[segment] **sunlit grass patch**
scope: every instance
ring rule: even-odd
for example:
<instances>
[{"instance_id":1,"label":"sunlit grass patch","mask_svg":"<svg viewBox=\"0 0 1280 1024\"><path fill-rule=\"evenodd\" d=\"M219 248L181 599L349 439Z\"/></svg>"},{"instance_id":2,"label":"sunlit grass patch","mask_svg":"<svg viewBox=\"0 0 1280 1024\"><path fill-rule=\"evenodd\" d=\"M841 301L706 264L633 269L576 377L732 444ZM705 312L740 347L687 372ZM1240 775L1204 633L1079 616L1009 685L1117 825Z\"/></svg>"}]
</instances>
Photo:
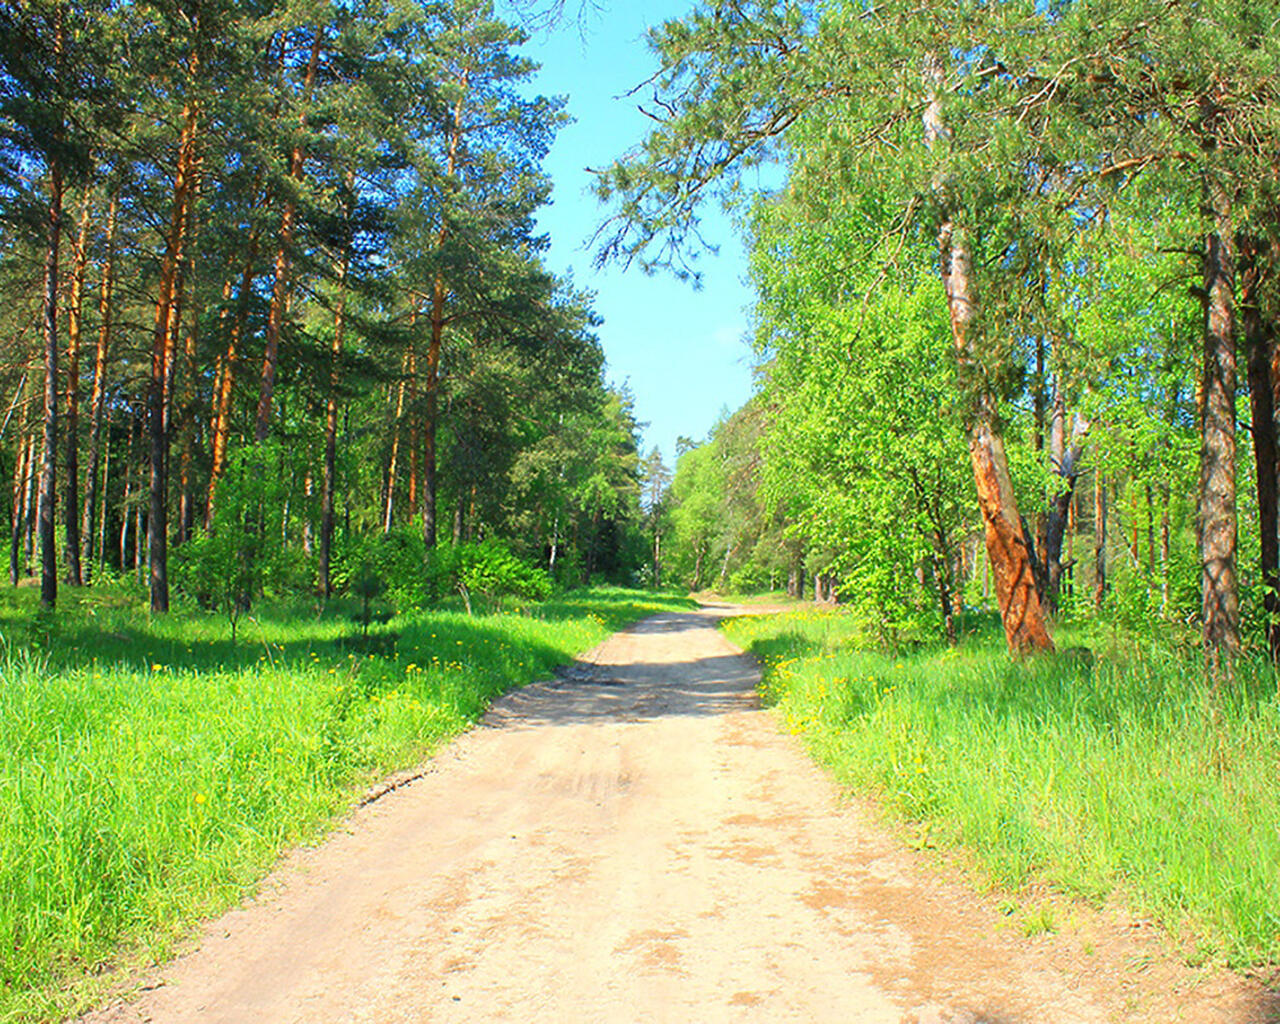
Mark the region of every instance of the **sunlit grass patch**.
<instances>
[{"instance_id":1,"label":"sunlit grass patch","mask_svg":"<svg viewBox=\"0 0 1280 1024\"><path fill-rule=\"evenodd\" d=\"M690 607L688 600L599 587L518 612L490 615L424 611L399 616L380 628L398 639L378 656L351 652L339 642L355 630L346 618L304 606L259 608L231 645L227 620L188 609L152 619L137 601L107 591L97 603L73 591L54 616L36 615L34 592L8 593L0 602L0 895L0 1020L55 1019L83 999L88 974L119 959L123 946L161 955L187 922L226 906L250 890L283 847L315 835L374 779L411 764L476 720L496 695L541 677L627 623L650 613Z\"/></svg>"},{"instance_id":2,"label":"sunlit grass patch","mask_svg":"<svg viewBox=\"0 0 1280 1024\"><path fill-rule=\"evenodd\" d=\"M804 612L790 615L739 619L724 626L729 636L763 660L765 697L845 786L872 794L904 820L932 822L931 836L972 850L993 882L1010 887L1043 880L1095 901L1119 890L1175 931L1190 926L1205 950L1239 965L1280 960L1280 708L1273 671L1262 665L1243 664L1233 687L1216 691L1205 682L1199 662L1154 643L1116 644L1094 663L1064 656L1013 662L996 632L982 633L960 649L925 649L893 657L857 648L858 624L848 615Z\"/></svg>"}]
</instances>

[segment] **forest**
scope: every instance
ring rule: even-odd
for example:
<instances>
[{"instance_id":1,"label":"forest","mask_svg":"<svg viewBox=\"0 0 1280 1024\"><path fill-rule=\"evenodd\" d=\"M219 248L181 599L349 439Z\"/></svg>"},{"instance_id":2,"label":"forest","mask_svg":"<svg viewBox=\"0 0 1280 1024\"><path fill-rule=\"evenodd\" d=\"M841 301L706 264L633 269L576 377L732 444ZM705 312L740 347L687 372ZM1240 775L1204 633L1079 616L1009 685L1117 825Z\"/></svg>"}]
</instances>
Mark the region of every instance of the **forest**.
<instances>
[{"instance_id":1,"label":"forest","mask_svg":"<svg viewBox=\"0 0 1280 1024\"><path fill-rule=\"evenodd\" d=\"M11 582L37 572L44 606L54 607L60 582L73 587L134 572L146 576L152 612L165 612L175 589L208 601L250 601L268 580L275 591L341 591L365 563L423 563L433 547L511 541L519 557L565 579L627 579L637 564L638 429L628 395L606 385L590 299L545 269L534 216L551 191L541 163L563 117L563 99L526 95L533 64L517 53L526 32L496 19L488 3L425 4L22 4L5 6L1 126L5 321L3 470L14 486L7 510Z\"/></svg>"},{"instance_id":2,"label":"forest","mask_svg":"<svg viewBox=\"0 0 1280 1024\"><path fill-rule=\"evenodd\" d=\"M1276 398L1280 391L1275 326L1280 315L1275 8L1266 4L997 4L927 15L907 5L709 4L654 34L664 70L650 101L660 125L640 148L608 169L598 189L612 210L605 257L697 274L699 201L717 193L737 211L750 243L759 393L678 461L665 516L670 570L691 585L785 586L863 609L886 644L937 635L955 644L966 609L997 605L1012 652L1052 649L1047 623L1059 615L1196 625L1213 660L1263 648L1277 656ZM762 192L745 186L749 169L771 162L786 171L782 187Z\"/></svg>"},{"instance_id":3,"label":"forest","mask_svg":"<svg viewBox=\"0 0 1280 1024\"><path fill-rule=\"evenodd\" d=\"M94 1004L116 967L165 957L195 921L241 900L283 849L319 834L373 782L414 765L473 724L504 690L536 681L641 616L694 608L692 595L769 595L789 611L731 619L722 630L761 664L760 697L846 788L874 796L919 842L969 850L986 884L1040 885L1098 904L1118 892L1183 945L1186 962L1273 972L1279 958L1280 512L1280 3L1237 0L1006 0L925 7L899 0L699 0L648 35L656 70L631 93L649 129L626 153L595 153L596 264L700 282L712 209L729 215L748 247L755 393L702 438L680 438L670 466L645 441L633 394L607 374L603 322L588 291L551 271L537 217L552 195L546 161L570 104L535 91L529 32L574 20L571 4L480 0L18 0L0 3L0 470L10 586L0 598L0 892L0 1020L59 1019Z\"/></svg>"}]
</instances>

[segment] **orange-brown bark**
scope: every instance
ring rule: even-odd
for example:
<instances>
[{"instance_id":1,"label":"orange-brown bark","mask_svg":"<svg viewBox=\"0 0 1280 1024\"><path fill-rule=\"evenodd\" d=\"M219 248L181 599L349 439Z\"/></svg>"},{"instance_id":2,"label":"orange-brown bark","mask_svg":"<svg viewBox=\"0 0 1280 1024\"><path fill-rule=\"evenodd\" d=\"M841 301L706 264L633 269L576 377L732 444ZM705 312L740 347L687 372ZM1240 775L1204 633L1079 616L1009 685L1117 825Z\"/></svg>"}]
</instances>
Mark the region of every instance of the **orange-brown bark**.
<instances>
[{"instance_id":1,"label":"orange-brown bark","mask_svg":"<svg viewBox=\"0 0 1280 1024\"><path fill-rule=\"evenodd\" d=\"M66 416L66 461L67 475L64 500L66 581L70 586L81 586L83 581L80 561L78 436L79 414L79 363L83 318L83 297L87 266L88 233L90 209L90 197L87 189L82 201L79 226L74 249L72 280L68 307L67 385L65 398Z\"/></svg>"},{"instance_id":2,"label":"orange-brown bark","mask_svg":"<svg viewBox=\"0 0 1280 1024\"><path fill-rule=\"evenodd\" d=\"M279 343L287 306L290 253L293 246L296 224L296 204L292 198L286 198L282 212L279 242L274 263L274 283L264 342L264 356L256 418L255 439L258 443L266 440L270 430L271 409L277 372ZM303 86L304 103L309 96L313 86L323 41L323 32L317 27L314 35ZM302 179L305 153L300 140L291 148L289 174L296 182ZM299 117L299 129L306 126L306 110Z\"/></svg>"},{"instance_id":3,"label":"orange-brown bark","mask_svg":"<svg viewBox=\"0 0 1280 1024\"><path fill-rule=\"evenodd\" d=\"M1009 650L1016 654L1055 649L1048 633L1009 471L1008 462L1000 432L995 398L977 371L979 364L973 349L977 302L969 249L950 194L952 190L944 178L938 179L938 190L944 201L944 219L939 231L940 261L956 355L963 384L978 389L972 400L968 426L970 454L984 527L986 545ZM939 97L943 83L943 65L935 55L927 56L925 66L925 80L931 96L924 115L925 140L931 147L947 140L951 136L942 118Z\"/></svg>"},{"instance_id":4,"label":"orange-brown bark","mask_svg":"<svg viewBox=\"0 0 1280 1024\"><path fill-rule=\"evenodd\" d=\"M95 552L94 518L99 490L98 473L105 402L105 381L112 326L112 296L114 280L114 250L118 203L117 196L112 194L109 204L106 232L106 250L102 266L102 277L99 294L99 328L94 360L94 373L90 404L90 422L85 473L85 497L81 521L81 567L82 577L92 573L92 564Z\"/></svg>"},{"instance_id":5,"label":"orange-brown bark","mask_svg":"<svg viewBox=\"0 0 1280 1024\"><path fill-rule=\"evenodd\" d=\"M169 605L167 569L167 475L168 441L164 399L171 381L170 366L176 342L176 316L181 302L180 275L197 171L197 145L198 107L194 101L188 101L183 110L183 127L180 135L174 181L172 211L162 263L152 346L151 372L148 389L148 417L150 441L150 501L148 523L148 544L150 555L150 597L152 612L167 612ZM188 67L193 78L198 68L197 57L193 54Z\"/></svg>"}]
</instances>

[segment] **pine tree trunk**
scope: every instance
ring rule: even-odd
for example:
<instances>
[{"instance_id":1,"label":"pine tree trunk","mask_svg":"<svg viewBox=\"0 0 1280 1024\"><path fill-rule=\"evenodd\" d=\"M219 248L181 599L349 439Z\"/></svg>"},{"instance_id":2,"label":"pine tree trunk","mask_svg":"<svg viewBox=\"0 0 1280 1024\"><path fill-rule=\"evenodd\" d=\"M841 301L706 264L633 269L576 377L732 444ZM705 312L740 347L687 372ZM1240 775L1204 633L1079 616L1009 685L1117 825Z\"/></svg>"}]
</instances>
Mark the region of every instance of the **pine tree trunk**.
<instances>
[{"instance_id":1,"label":"pine tree trunk","mask_svg":"<svg viewBox=\"0 0 1280 1024\"><path fill-rule=\"evenodd\" d=\"M193 477L195 434L195 379L201 309L198 304L193 301L184 342L184 355L185 369L182 405L179 415L181 448L180 460L178 525L176 539L179 544L185 543L190 537L194 522L194 506Z\"/></svg>"},{"instance_id":2,"label":"pine tree trunk","mask_svg":"<svg viewBox=\"0 0 1280 1024\"><path fill-rule=\"evenodd\" d=\"M85 497L82 516L81 539L82 546L81 565L82 574L91 574L94 557L94 518L98 496L98 466L102 441L102 430L105 406L105 381L111 331L114 264L114 249L118 200L114 193L110 200L106 233L106 253L103 260L99 302L100 323L95 353L93 389L91 394L90 429L87 447L85 475ZM105 556L100 544L99 551Z\"/></svg>"},{"instance_id":3,"label":"pine tree trunk","mask_svg":"<svg viewBox=\"0 0 1280 1024\"><path fill-rule=\"evenodd\" d=\"M106 438L104 450L101 486L101 497L99 507L98 532L97 550L96 554L98 562L105 567L107 559L106 539L108 511L108 501L110 490L110 472L112 463L111 456L110 433L111 418L109 410L105 418Z\"/></svg>"},{"instance_id":4,"label":"pine tree trunk","mask_svg":"<svg viewBox=\"0 0 1280 1024\"><path fill-rule=\"evenodd\" d=\"M173 208L162 265L151 356L151 371L148 388L148 415L150 444L149 513L147 521L151 611L164 614L170 607L167 567L167 484L168 442L166 396L171 388L171 364L175 349L176 317L181 301L180 271L192 204L197 161L196 141L198 109L193 101L189 101L183 110L183 128L179 143L172 202ZM193 54L190 64L190 77L194 78L198 62Z\"/></svg>"},{"instance_id":5,"label":"pine tree trunk","mask_svg":"<svg viewBox=\"0 0 1280 1024\"><path fill-rule=\"evenodd\" d=\"M61 167L54 158L50 163L50 195L45 260L43 309L44 375L44 443L40 479L40 496L38 510L41 565L41 604L47 608L55 607L57 594L57 572L54 525L56 497L56 461L58 434L58 354L57 321L59 247L61 231L63 188Z\"/></svg>"},{"instance_id":6,"label":"pine tree trunk","mask_svg":"<svg viewBox=\"0 0 1280 1024\"><path fill-rule=\"evenodd\" d=\"M1234 276L1235 272L1234 234L1230 201L1221 185L1209 182L1209 201L1217 228L1206 239L1204 270L1206 300L1203 354L1202 405L1199 506L1203 640L1210 662L1216 664L1239 649L1239 604L1236 568L1235 393L1236 389Z\"/></svg>"},{"instance_id":7,"label":"pine tree trunk","mask_svg":"<svg viewBox=\"0 0 1280 1024\"><path fill-rule=\"evenodd\" d=\"M221 360L222 368L215 391L213 421L211 429L211 460L210 477L205 506L204 526L207 532L212 530L215 510L217 485L225 469L230 428L231 404L236 376L239 344L247 324L249 305L252 293L254 265L259 251L260 235L255 229L251 235L236 297L236 308L227 337L227 346Z\"/></svg>"},{"instance_id":8,"label":"pine tree trunk","mask_svg":"<svg viewBox=\"0 0 1280 1024\"><path fill-rule=\"evenodd\" d=\"M390 533L393 525L394 499L397 481L398 458L400 445L401 425L403 419L406 388L405 372L408 366L408 350L402 358L401 378L398 385L392 436L392 444L389 463L383 522L383 535Z\"/></svg>"},{"instance_id":9,"label":"pine tree trunk","mask_svg":"<svg viewBox=\"0 0 1280 1024\"><path fill-rule=\"evenodd\" d=\"M968 424L970 456L984 525L987 552L994 575L996 594L1009 650L1015 654L1055 649L1047 631L1021 517L1018 513L994 397L981 382L976 384L980 391L974 398ZM972 336L977 308L970 253L948 185L941 180L938 185L945 211L939 233L940 263L961 381L978 382ZM925 68L926 85L931 93L924 120L926 142L932 147L949 138L949 131L942 120L939 94L944 83L941 61L934 55L927 56Z\"/></svg>"},{"instance_id":10,"label":"pine tree trunk","mask_svg":"<svg viewBox=\"0 0 1280 1024\"><path fill-rule=\"evenodd\" d=\"M37 469L37 431L33 428L28 438L28 451L24 499L22 576L29 576L36 549L36 528L38 516L38 501L39 473Z\"/></svg>"},{"instance_id":11,"label":"pine tree trunk","mask_svg":"<svg viewBox=\"0 0 1280 1024\"><path fill-rule=\"evenodd\" d=\"M83 296L87 265L88 232L90 208L90 194L87 188L83 200L75 248L71 291L68 309L67 381L66 398L66 477L64 511L65 517L65 543L66 581L70 586L83 586L83 578L80 555L81 543L79 518L81 511L78 487L79 479L78 451L79 401L79 360L82 330Z\"/></svg>"},{"instance_id":12,"label":"pine tree trunk","mask_svg":"<svg viewBox=\"0 0 1280 1024\"><path fill-rule=\"evenodd\" d=\"M423 423L423 526L425 546L429 549L435 545L437 530L437 424L439 404L439 369L445 317L446 288L443 273L437 273L433 282L430 327L431 331L426 363L425 404ZM459 82L461 93L452 112L448 141L447 175L451 178L456 172L463 128L462 118L466 93L469 88L470 74L464 71ZM448 236L447 222L442 212L437 241L437 250L442 251Z\"/></svg>"},{"instance_id":13,"label":"pine tree trunk","mask_svg":"<svg viewBox=\"0 0 1280 1024\"><path fill-rule=\"evenodd\" d=\"M423 420L423 530L425 546L429 549L436 544L437 492L437 455L436 451L438 406L439 364L443 331L444 285L442 277L438 275L434 284L431 320L431 336L426 359L425 404Z\"/></svg>"},{"instance_id":14,"label":"pine tree trunk","mask_svg":"<svg viewBox=\"0 0 1280 1024\"><path fill-rule=\"evenodd\" d=\"M1242 246L1241 315L1245 345L1257 487L1260 539L1260 572L1263 588L1267 643L1273 661L1280 660L1280 491L1277 476L1277 461L1280 451L1277 441L1272 372L1275 338L1261 307L1262 268L1260 262L1260 247L1255 239L1244 239Z\"/></svg>"},{"instance_id":15,"label":"pine tree trunk","mask_svg":"<svg viewBox=\"0 0 1280 1024\"><path fill-rule=\"evenodd\" d=\"M331 562L335 517L337 405L340 365L343 350L345 321L346 277L348 272L350 245L344 247L338 274L339 295L335 311L330 373L326 412L325 451L322 484L319 550L319 587L321 595L327 599L331 593Z\"/></svg>"},{"instance_id":16,"label":"pine tree trunk","mask_svg":"<svg viewBox=\"0 0 1280 1024\"><path fill-rule=\"evenodd\" d=\"M119 543L120 555L120 571L122 575L129 569L128 546L130 526L132 488L135 460L135 416L132 410L129 410L124 468L124 485L121 503L121 527Z\"/></svg>"},{"instance_id":17,"label":"pine tree trunk","mask_svg":"<svg viewBox=\"0 0 1280 1024\"><path fill-rule=\"evenodd\" d=\"M418 507L419 487L419 448L420 440L417 386L417 362L416 339L411 337L407 354L407 402L409 410L408 437L409 470L408 487L408 510L411 519ZM412 320L416 321L416 309Z\"/></svg>"},{"instance_id":18,"label":"pine tree trunk","mask_svg":"<svg viewBox=\"0 0 1280 1024\"><path fill-rule=\"evenodd\" d=\"M30 443L27 434L27 423L30 400L24 396L20 424L18 428L13 488L10 558L10 584L16 587L22 575L21 552L25 521L24 512L28 478L30 471ZM23 388L25 391L25 374Z\"/></svg>"},{"instance_id":19,"label":"pine tree trunk","mask_svg":"<svg viewBox=\"0 0 1280 1024\"><path fill-rule=\"evenodd\" d=\"M271 412L278 361L278 347L287 304L291 254L296 224L296 205L292 198L286 198L282 212L279 242L275 258L273 290L265 336L263 365L256 417L255 440L260 443L266 440L270 431ZM314 34L303 86L303 103L307 101L312 90L324 36L322 29L316 28ZM293 146L290 156L289 175L296 181L302 181L305 151L300 141ZM299 129L306 126L306 110L299 116Z\"/></svg>"}]
</instances>

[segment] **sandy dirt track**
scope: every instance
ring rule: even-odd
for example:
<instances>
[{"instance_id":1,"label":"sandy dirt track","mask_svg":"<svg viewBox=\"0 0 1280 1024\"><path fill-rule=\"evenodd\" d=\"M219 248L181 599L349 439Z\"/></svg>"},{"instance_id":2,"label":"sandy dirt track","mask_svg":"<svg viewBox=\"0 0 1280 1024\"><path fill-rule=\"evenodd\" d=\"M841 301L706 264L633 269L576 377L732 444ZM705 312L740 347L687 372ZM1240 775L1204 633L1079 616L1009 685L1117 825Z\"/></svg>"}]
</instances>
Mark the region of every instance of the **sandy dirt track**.
<instances>
[{"instance_id":1,"label":"sandy dirt track","mask_svg":"<svg viewBox=\"0 0 1280 1024\"><path fill-rule=\"evenodd\" d=\"M146 989L82 1019L87 1022L281 1024L335 1022L840 1022L846 1024L990 1024L1134 1021L1245 1024L1280 1019L1262 990L1221 974L1193 972L1158 954L1150 930L1104 919L1028 940L994 908L878 826L866 809L840 802L834 787L754 697L758 668L712 628L729 609L712 607L697 613L660 615L608 640L563 679L528 687L497 701L480 726L439 754L423 777L358 810L325 844L287 856L255 902L209 924L196 950L137 982Z\"/></svg>"}]
</instances>

